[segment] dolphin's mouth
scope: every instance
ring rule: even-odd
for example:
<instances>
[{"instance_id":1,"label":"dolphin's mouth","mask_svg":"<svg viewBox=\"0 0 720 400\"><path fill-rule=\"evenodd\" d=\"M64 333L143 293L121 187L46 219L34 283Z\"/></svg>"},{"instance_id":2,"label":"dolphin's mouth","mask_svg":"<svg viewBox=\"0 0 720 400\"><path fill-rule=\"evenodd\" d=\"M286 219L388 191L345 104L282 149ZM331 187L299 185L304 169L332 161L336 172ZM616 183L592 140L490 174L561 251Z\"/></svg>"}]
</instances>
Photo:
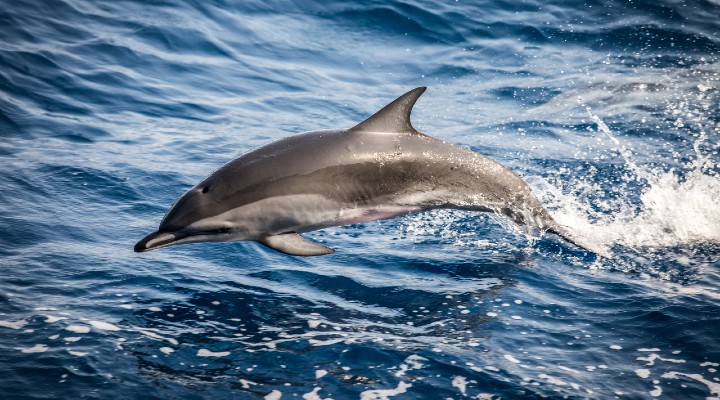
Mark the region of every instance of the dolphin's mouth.
<instances>
[{"instance_id":1,"label":"dolphin's mouth","mask_svg":"<svg viewBox=\"0 0 720 400\"><path fill-rule=\"evenodd\" d=\"M137 243L134 248L134 252L143 252L166 246L173 244L198 242L213 241L228 241L235 240L231 234L232 230L228 227L213 229L193 233L181 232L169 232L157 231L148 235ZM218 236L224 236L223 240Z\"/></svg>"},{"instance_id":2,"label":"dolphin's mouth","mask_svg":"<svg viewBox=\"0 0 720 400\"><path fill-rule=\"evenodd\" d=\"M134 248L134 252L144 252L171 244L179 239L176 235L172 233L156 231L148 235L137 243Z\"/></svg>"}]
</instances>

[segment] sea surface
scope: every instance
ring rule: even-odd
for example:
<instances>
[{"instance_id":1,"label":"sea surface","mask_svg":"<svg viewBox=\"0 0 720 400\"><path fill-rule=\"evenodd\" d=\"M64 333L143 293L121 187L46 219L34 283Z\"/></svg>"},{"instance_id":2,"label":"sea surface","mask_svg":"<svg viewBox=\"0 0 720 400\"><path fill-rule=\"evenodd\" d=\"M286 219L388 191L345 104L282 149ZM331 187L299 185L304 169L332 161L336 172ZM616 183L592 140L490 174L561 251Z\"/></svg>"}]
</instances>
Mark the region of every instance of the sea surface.
<instances>
[{"instance_id":1,"label":"sea surface","mask_svg":"<svg viewBox=\"0 0 720 400\"><path fill-rule=\"evenodd\" d=\"M0 399L612 399L719 399L720 393L720 6L719 0L546 1L180 1L0 0ZM137 254L133 244L157 227L165 212L181 194L230 159L271 141L306 131L353 126L404 92L418 86L429 86L413 111L413 124L422 132L491 157L523 176L555 218L612 255L600 259L550 235L522 231L500 216L445 210L312 232L308 237L338 250L330 256L306 258L287 256L251 242L190 244Z\"/></svg>"}]
</instances>

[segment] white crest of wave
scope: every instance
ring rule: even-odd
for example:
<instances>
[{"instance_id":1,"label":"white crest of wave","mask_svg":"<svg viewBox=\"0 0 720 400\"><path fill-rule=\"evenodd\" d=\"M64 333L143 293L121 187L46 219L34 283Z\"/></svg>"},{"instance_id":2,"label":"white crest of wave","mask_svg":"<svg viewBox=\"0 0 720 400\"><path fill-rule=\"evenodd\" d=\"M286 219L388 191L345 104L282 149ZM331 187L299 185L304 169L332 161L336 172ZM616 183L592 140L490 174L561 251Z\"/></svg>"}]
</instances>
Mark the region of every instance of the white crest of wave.
<instances>
[{"instance_id":1,"label":"white crest of wave","mask_svg":"<svg viewBox=\"0 0 720 400\"><path fill-rule=\"evenodd\" d=\"M607 205L612 211L609 215L595 210L578 196L573 194L562 194L560 190L548 184L542 188L544 200L551 195L557 208L552 213L558 222L574 229L578 235L606 248L615 245L622 245L634 248L645 247L663 247L707 241L720 242L720 177L706 174L701 171L693 171L682 178L672 172L659 172L650 179L640 198L642 203L639 207L631 203L619 200ZM602 184L582 184L583 191L594 190L602 190Z\"/></svg>"},{"instance_id":2,"label":"white crest of wave","mask_svg":"<svg viewBox=\"0 0 720 400\"><path fill-rule=\"evenodd\" d=\"M572 193L566 193L540 178L534 178L531 183L539 192L540 197L553 210L552 214L558 222L575 230L579 236L607 249L615 245L620 245L638 249L649 247L669 247L679 245L688 245L698 242L720 242L720 173L720 163L712 157L716 157L720 144L710 142L707 131L701 131L694 143L695 154L694 160L686 164L682 171L675 169L665 170L658 166L640 166L635 161L633 155L613 134L605 123L588 108L588 113L599 129L613 141L624 160L628 173L624 178L625 183L640 185L639 203L633 201L628 186L628 195L610 199L601 195L614 182L597 182L589 183L580 179L566 185L572 188ZM703 154L701 148L712 149L710 154ZM718 127L711 127L709 131L718 134Z\"/></svg>"}]
</instances>

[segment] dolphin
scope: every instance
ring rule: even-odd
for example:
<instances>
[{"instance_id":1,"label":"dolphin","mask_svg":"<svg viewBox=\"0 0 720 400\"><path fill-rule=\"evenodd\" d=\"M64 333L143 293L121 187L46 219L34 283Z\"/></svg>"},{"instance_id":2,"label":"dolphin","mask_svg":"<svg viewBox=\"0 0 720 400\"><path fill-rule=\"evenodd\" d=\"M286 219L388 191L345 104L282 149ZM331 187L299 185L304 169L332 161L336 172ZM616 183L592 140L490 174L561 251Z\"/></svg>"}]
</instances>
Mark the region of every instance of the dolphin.
<instances>
[{"instance_id":1,"label":"dolphin","mask_svg":"<svg viewBox=\"0 0 720 400\"><path fill-rule=\"evenodd\" d=\"M303 133L273 142L233 159L186 192L170 209L162 220L158 229L138 242L133 249L140 252L183 243L218 241L255 241L282 253L298 256L316 256L334 253L333 249L304 238L300 234L329 227L392 218L439 208L447 208L497 213L508 217L517 224L544 232L550 232L590 252L603 255L602 251L576 237L568 228L557 223L543 206L522 178L496 161L471 151L426 135L413 128L410 119L412 108L427 87L418 87L404 94L358 125L346 130L322 130Z\"/></svg>"}]
</instances>

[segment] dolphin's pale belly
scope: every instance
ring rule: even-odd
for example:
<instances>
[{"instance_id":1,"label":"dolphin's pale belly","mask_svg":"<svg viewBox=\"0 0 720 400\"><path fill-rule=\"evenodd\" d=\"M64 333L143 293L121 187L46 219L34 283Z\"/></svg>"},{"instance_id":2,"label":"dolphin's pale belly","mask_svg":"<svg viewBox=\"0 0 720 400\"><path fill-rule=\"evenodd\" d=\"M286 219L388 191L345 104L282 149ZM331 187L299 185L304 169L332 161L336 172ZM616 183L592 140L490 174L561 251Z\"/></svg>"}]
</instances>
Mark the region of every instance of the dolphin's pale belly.
<instances>
[{"instance_id":1,"label":"dolphin's pale belly","mask_svg":"<svg viewBox=\"0 0 720 400\"><path fill-rule=\"evenodd\" d=\"M389 219L417 212L423 211L422 207L398 206L380 206L374 207L348 209L344 209L340 211L337 218L328 221L319 228L310 229L306 231L334 226L338 226L366 222L385 219Z\"/></svg>"},{"instance_id":2,"label":"dolphin's pale belly","mask_svg":"<svg viewBox=\"0 0 720 400\"><path fill-rule=\"evenodd\" d=\"M295 194L285 196L271 197L233 209L212 218L213 222L222 219L232 231L233 240L255 240L264 236L292 232L302 233L330 227L386 219L422 211L421 206L382 204L374 202L370 204L346 203L331 199L319 194ZM201 220L195 228L202 228Z\"/></svg>"}]
</instances>

